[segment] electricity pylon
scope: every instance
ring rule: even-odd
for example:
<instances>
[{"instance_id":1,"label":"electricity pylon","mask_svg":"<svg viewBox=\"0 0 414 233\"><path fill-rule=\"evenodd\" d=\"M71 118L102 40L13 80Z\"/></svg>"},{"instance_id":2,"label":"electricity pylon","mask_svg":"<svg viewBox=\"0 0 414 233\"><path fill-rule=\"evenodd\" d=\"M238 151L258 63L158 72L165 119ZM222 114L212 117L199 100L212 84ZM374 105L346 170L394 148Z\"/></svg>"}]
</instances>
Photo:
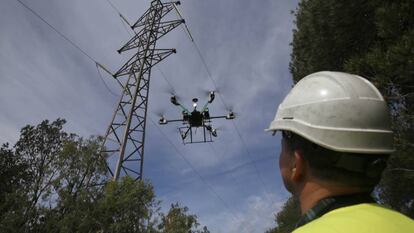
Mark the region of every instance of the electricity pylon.
<instances>
[{"instance_id":1,"label":"electricity pylon","mask_svg":"<svg viewBox=\"0 0 414 233\"><path fill-rule=\"evenodd\" d=\"M144 151L145 133L150 82L151 72L151 68L173 53L175 53L175 49L156 49L156 41L185 21L181 18L176 20L163 20L168 13L175 9L179 2L170 2L164 3L159 0L153 0L150 7L131 27L135 34L122 48L117 51L120 53L133 49L137 51L113 76L121 86L123 90L119 102L105 136L101 152L107 156L108 169L114 180L126 175L138 180L142 179L143 173Z\"/></svg>"}]
</instances>

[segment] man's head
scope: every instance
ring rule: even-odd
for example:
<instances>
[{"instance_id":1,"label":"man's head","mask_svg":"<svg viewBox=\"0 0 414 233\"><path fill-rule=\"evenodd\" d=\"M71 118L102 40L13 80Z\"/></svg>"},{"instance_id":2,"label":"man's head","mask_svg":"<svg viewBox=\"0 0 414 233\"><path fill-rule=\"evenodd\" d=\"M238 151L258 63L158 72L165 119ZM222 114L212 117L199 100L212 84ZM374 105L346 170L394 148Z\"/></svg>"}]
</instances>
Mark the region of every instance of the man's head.
<instances>
[{"instance_id":1,"label":"man's head","mask_svg":"<svg viewBox=\"0 0 414 233\"><path fill-rule=\"evenodd\" d=\"M377 89L367 80L359 76L337 72L320 72L309 75L298 82L286 97L278 109L275 118L268 130L274 132L283 131L282 148L280 159L281 172L286 188L293 193L303 179L312 179L323 183L363 190L367 191L372 189L379 180L381 173L385 166L385 161L389 154L393 152L393 135L390 125L390 120L386 103Z\"/></svg>"},{"instance_id":2,"label":"man's head","mask_svg":"<svg viewBox=\"0 0 414 233\"><path fill-rule=\"evenodd\" d=\"M282 147L279 160L279 164L284 182L286 187L290 192L295 193L295 187L301 185L303 181L315 180L318 182L339 187L346 187L366 192L371 192L381 178L381 174L385 167L389 154L379 154L371 155L356 153L339 152L324 148L298 135L285 130L282 134Z\"/></svg>"}]
</instances>

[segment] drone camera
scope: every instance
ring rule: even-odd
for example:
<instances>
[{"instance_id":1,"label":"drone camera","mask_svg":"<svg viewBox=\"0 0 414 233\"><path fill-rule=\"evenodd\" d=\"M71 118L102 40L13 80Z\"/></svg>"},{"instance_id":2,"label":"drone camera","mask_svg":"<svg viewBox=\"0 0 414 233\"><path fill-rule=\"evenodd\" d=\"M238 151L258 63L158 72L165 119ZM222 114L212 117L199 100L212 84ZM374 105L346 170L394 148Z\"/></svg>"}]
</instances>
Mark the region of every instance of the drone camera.
<instances>
[{"instance_id":1,"label":"drone camera","mask_svg":"<svg viewBox=\"0 0 414 233\"><path fill-rule=\"evenodd\" d=\"M197 98L193 98L192 101L193 103L193 107L196 108L197 106L198 99Z\"/></svg>"},{"instance_id":2,"label":"drone camera","mask_svg":"<svg viewBox=\"0 0 414 233\"><path fill-rule=\"evenodd\" d=\"M209 94L209 98L208 103L212 103L215 98L215 94L214 91L211 91Z\"/></svg>"},{"instance_id":3,"label":"drone camera","mask_svg":"<svg viewBox=\"0 0 414 233\"><path fill-rule=\"evenodd\" d=\"M179 104L175 95L174 95L172 96L171 96L170 100L172 104L176 105L177 106L181 105Z\"/></svg>"}]
</instances>

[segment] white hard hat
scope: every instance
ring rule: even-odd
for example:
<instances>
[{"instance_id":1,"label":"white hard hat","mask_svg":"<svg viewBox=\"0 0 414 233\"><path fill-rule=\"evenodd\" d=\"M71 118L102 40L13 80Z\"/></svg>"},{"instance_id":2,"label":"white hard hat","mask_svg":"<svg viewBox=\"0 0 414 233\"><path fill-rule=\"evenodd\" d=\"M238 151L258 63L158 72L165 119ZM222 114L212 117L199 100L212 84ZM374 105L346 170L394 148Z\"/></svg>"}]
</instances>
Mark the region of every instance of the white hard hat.
<instances>
[{"instance_id":1,"label":"white hard hat","mask_svg":"<svg viewBox=\"0 0 414 233\"><path fill-rule=\"evenodd\" d=\"M279 106L274 119L266 131L286 130L297 134L325 148L341 152L376 154L389 154L393 152L393 135L390 118L386 102L374 85L367 80L359 76L345 73L324 71L310 74L298 82Z\"/></svg>"}]
</instances>

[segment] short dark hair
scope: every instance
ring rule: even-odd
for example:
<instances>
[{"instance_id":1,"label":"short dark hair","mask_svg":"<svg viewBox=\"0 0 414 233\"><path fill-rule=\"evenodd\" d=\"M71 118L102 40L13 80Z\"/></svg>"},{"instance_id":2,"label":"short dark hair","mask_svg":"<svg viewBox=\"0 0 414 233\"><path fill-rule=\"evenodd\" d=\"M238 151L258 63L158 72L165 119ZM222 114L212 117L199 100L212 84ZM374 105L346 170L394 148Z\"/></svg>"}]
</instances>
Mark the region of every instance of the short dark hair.
<instances>
[{"instance_id":1,"label":"short dark hair","mask_svg":"<svg viewBox=\"0 0 414 233\"><path fill-rule=\"evenodd\" d=\"M341 152L331 150L318 145L294 133L285 130L282 134L285 140L288 151L292 152L297 149L301 150L304 158L307 162L309 166L311 175L319 179L343 185L356 187L373 190L375 186L379 183L383 170L385 169L387 160L389 156L388 154L368 154Z\"/></svg>"}]
</instances>

